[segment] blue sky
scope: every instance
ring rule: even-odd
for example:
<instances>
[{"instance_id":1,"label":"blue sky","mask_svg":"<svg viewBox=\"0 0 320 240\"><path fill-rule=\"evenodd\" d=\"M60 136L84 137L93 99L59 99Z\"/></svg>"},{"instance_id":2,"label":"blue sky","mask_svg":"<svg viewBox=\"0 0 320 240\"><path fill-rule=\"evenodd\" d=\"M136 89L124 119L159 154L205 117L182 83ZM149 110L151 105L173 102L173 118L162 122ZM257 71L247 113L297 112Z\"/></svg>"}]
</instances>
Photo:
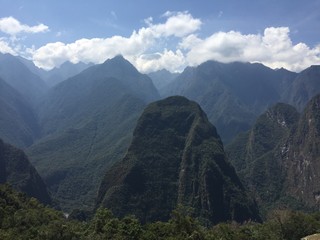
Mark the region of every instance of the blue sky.
<instances>
[{"instance_id":1,"label":"blue sky","mask_svg":"<svg viewBox=\"0 0 320 240\"><path fill-rule=\"evenodd\" d=\"M136 66L141 72L148 72L165 68L171 71L180 71L187 65L193 66L210 59L224 62L239 61L260 62L273 68L283 67L297 72L313 64L320 64L320 0L292 1L269 0L243 1L218 1L164 0L160 1L134 0L114 0L110 1L104 0L79 1L69 0L64 1L34 0L0 0L0 52L23 56L33 60L37 66L47 69L57 66L67 60L75 63L79 61L99 63L118 54L122 54Z\"/></svg>"}]
</instances>

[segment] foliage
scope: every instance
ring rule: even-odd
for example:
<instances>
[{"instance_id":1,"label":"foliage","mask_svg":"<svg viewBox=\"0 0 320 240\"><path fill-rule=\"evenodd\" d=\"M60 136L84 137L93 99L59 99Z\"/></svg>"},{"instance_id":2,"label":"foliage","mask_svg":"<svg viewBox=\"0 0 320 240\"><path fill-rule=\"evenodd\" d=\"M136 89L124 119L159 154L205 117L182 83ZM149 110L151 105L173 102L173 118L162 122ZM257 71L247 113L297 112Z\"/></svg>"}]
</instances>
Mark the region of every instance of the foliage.
<instances>
[{"instance_id":1,"label":"foliage","mask_svg":"<svg viewBox=\"0 0 320 240\"><path fill-rule=\"evenodd\" d=\"M89 209L93 207L98 188L104 173L112 164L122 158L131 140L133 130L139 115L148 102L158 97L158 93L152 84L151 79L140 73L127 61L120 56L98 65L93 66L50 89L37 109L42 134L41 139L26 151L31 160L45 181L54 198L58 200L65 211L70 211L75 208L83 207Z\"/></svg>"},{"instance_id":2,"label":"foliage","mask_svg":"<svg viewBox=\"0 0 320 240\"><path fill-rule=\"evenodd\" d=\"M255 205L248 196L233 167L226 161L223 146L215 128L208 120L206 115L197 103L180 96L174 96L149 104L139 119L133 135L133 140L124 158L108 170L101 185L97 203L111 209L117 217L122 217L128 214L133 214L144 223L152 221L167 221L172 210L180 204L194 208L196 216L212 223L227 220L233 220L241 222L250 219L259 219L258 212Z\"/></svg>"},{"instance_id":3,"label":"foliage","mask_svg":"<svg viewBox=\"0 0 320 240\"><path fill-rule=\"evenodd\" d=\"M34 198L29 198L25 195L14 191L7 185L2 185L0 188L0 239L6 240L7 239L49 239L77 239L77 225L67 221L64 217L62 213L46 207L41 204Z\"/></svg>"},{"instance_id":4,"label":"foliage","mask_svg":"<svg viewBox=\"0 0 320 240\"><path fill-rule=\"evenodd\" d=\"M65 218L64 213L43 206L36 199L27 197L23 194L15 191L7 185L0 185L0 240L7 240L15 239L20 240L28 239L43 240L98 240L102 239L123 240L182 240L186 239L201 240L213 240L217 239L224 240L297 240L305 236L319 232L320 228L320 214L306 214L299 212L295 212L284 210L278 210L270 213L266 222L262 223L248 222L243 224L233 223L220 223L211 227L205 227L201 225L199 221L191 216L188 208L180 206L172 212L171 218L166 222L154 222L143 225L133 216L126 216L121 219L115 217L110 210L103 208L97 209L93 217L89 220L81 222Z\"/></svg>"},{"instance_id":5,"label":"foliage","mask_svg":"<svg viewBox=\"0 0 320 240\"><path fill-rule=\"evenodd\" d=\"M260 206L262 213L266 213L270 208L274 208L281 200L284 196L283 191L283 183L287 174L283 171L284 167L282 158L287 150L287 141L293 129L299 121L299 114L295 108L287 104L279 103L270 108L256 120L250 131L245 134L239 135L232 143L227 146L226 151L231 162L235 167L239 176L244 183L255 196Z\"/></svg>"},{"instance_id":6,"label":"foliage","mask_svg":"<svg viewBox=\"0 0 320 240\"><path fill-rule=\"evenodd\" d=\"M52 200L42 179L34 167L30 163L28 158L25 153L21 150L14 147L9 144L5 143L0 139L0 183L8 183L14 188L20 191L24 192L29 196L37 198L40 201L45 204L52 204Z\"/></svg>"},{"instance_id":7,"label":"foliage","mask_svg":"<svg viewBox=\"0 0 320 240\"><path fill-rule=\"evenodd\" d=\"M271 105L281 100L284 92L292 83L297 74L285 70L281 71L276 71L259 64L254 64L235 62L226 64L213 61L207 61L194 68L187 68L171 83L166 86L162 91L163 96L181 95L198 102L207 114L210 120L217 128L225 144L229 142L240 132L247 131L254 122L257 117Z\"/></svg>"}]
</instances>

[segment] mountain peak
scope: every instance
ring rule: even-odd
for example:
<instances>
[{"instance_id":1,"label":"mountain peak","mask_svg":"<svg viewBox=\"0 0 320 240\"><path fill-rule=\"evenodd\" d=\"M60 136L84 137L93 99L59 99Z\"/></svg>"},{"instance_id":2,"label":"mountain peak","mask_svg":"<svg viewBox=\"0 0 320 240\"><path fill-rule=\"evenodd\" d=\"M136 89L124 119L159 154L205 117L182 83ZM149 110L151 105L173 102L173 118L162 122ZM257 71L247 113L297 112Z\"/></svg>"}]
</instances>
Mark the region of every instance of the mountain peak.
<instances>
[{"instance_id":1,"label":"mountain peak","mask_svg":"<svg viewBox=\"0 0 320 240\"><path fill-rule=\"evenodd\" d=\"M315 72L319 73L320 71L320 65L311 65L311 66L303 70L300 74L308 74L314 72Z\"/></svg>"},{"instance_id":2,"label":"mountain peak","mask_svg":"<svg viewBox=\"0 0 320 240\"><path fill-rule=\"evenodd\" d=\"M118 55L113 58L106 60L104 63L97 66L93 70L94 74L99 74L104 77L109 76L117 79L140 95L146 97L148 102L159 98L159 94L153 84L151 79L146 75L141 73L137 70L133 64L132 64L126 59L122 55Z\"/></svg>"},{"instance_id":3,"label":"mountain peak","mask_svg":"<svg viewBox=\"0 0 320 240\"><path fill-rule=\"evenodd\" d=\"M111 72L111 73L119 76L129 74L135 76L141 75L141 74L135 67L135 66L121 55L118 55L110 59L108 59L102 64L101 65L102 68L105 68L105 70Z\"/></svg>"},{"instance_id":4,"label":"mountain peak","mask_svg":"<svg viewBox=\"0 0 320 240\"><path fill-rule=\"evenodd\" d=\"M196 216L215 223L221 221L228 220L243 221L257 218L256 210L253 204L249 201L245 191L232 166L227 163L221 141L214 126L209 122L205 114L198 104L184 97L174 96L149 104L139 119L133 135L133 139L125 157L108 170L99 190L98 203L109 208L118 216L123 216L127 214L133 214L143 222L163 220L168 220L171 212L179 204L194 208Z\"/></svg>"},{"instance_id":5,"label":"mountain peak","mask_svg":"<svg viewBox=\"0 0 320 240\"><path fill-rule=\"evenodd\" d=\"M121 55L117 55L114 57L106 60L103 64L110 63L118 63L116 64L123 63L130 63L128 64L132 65L130 62Z\"/></svg>"}]
</instances>

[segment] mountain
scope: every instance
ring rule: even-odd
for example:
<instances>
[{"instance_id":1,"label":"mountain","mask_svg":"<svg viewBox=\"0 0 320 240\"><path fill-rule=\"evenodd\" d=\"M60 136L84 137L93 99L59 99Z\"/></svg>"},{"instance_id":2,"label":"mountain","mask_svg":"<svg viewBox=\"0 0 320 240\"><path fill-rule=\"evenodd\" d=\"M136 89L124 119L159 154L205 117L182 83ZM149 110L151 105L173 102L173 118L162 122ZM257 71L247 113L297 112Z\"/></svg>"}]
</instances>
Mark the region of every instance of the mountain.
<instances>
[{"instance_id":1,"label":"mountain","mask_svg":"<svg viewBox=\"0 0 320 240\"><path fill-rule=\"evenodd\" d=\"M25 193L31 197L35 197L41 202L45 204L51 204L52 202L51 198L47 190L46 186L40 176L35 169L30 163L27 157L24 152L16 148L11 145L4 143L0 138L0 183L8 183L16 189Z\"/></svg>"},{"instance_id":2,"label":"mountain","mask_svg":"<svg viewBox=\"0 0 320 240\"><path fill-rule=\"evenodd\" d=\"M31 145L39 136L40 132L35 111L26 99L17 91L3 80L0 77L0 137L7 142L19 147L24 148Z\"/></svg>"},{"instance_id":3,"label":"mountain","mask_svg":"<svg viewBox=\"0 0 320 240\"><path fill-rule=\"evenodd\" d=\"M51 90L43 100L38 110L40 122L44 135L50 134L55 131L59 131L70 127L74 127L75 123L85 124L90 115L98 114L107 107L115 107L113 103L125 97L126 94L131 94L144 101L149 102L159 98L158 93L149 77L138 72L135 67L121 56L116 57L108 60L102 64L93 66L79 74L56 86Z\"/></svg>"},{"instance_id":4,"label":"mountain","mask_svg":"<svg viewBox=\"0 0 320 240\"><path fill-rule=\"evenodd\" d=\"M285 153L285 149L286 142L290 136L292 130L299 120L299 114L295 108L287 104L279 103L270 108L256 120L250 131L239 136L227 146L226 150L229 159L235 167L239 176L247 187L255 194L257 201L264 210L271 208L278 204L278 201L284 190L283 182L285 181L286 175L284 168L283 154Z\"/></svg>"},{"instance_id":5,"label":"mountain","mask_svg":"<svg viewBox=\"0 0 320 240\"><path fill-rule=\"evenodd\" d=\"M36 66L32 60L27 59L20 56L16 56L17 59L22 63L33 73L38 76L39 76L43 81L46 75L47 71L43 69Z\"/></svg>"},{"instance_id":6,"label":"mountain","mask_svg":"<svg viewBox=\"0 0 320 240\"><path fill-rule=\"evenodd\" d=\"M46 72L43 77L43 78L48 85L49 86L53 86L69 78L78 74L93 65L92 63L88 64L81 62L74 64L68 61L66 62L65 62L59 67Z\"/></svg>"},{"instance_id":7,"label":"mountain","mask_svg":"<svg viewBox=\"0 0 320 240\"><path fill-rule=\"evenodd\" d=\"M194 209L195 215L201 219L216 223L220 221L233 220L241 222L250 219L258 219L257 212L254 204L250 201L244 188L231 165L226 161L222 143L216 129L209 121L199 105L183 97L169 97L169 98L149 104L140 117L135 128L132 141L124 158L111 167L107 172L100 187L97 204L107 207L117 216L132 214L139 218L142 222L149 222L169 219L171 211L181 204Z\"/></svg>"},{"instance_id":8,"label":"mountain","mask_svg":"<svg viewBox=\"0 0 320 240\"><path fill-rule=\"evenodd\" d=\"M299 114L295 108L286 104L278 104L268 110L258 118L255 124L249 132L238 137L227 147L228 157L235 167L240 177L249 188L255 194L259 204L266 210L284 205L294 209L307 209L318 208L320 187L319 183L320 177L319 153L320 151L320 95L316 95L307 105L302 114Z\"/></svg>"},{"instance_id":9,"label":"mountain","mask_svg":"<svg viewBox=\"0 0 320 240\"><path fill-rule=\"evenodd\" d=\"M0 77L21 94L28 101L35 106L37 104L38 100L46 91L48 87L40 77L32 72L21 62L19 58L16 57L9 54L0 54Z\"/></svg>"},{"instance_id":10,"label":"mountain","mask_svg":"<svg viewBox=\"0 0 320 240\"><path fill-rule=\"evenodd\" d=\"M178 76L179 76L179 73L172 73L165 69L164 69L149 73L148 75L152 80L153 83L158 90L161 95L163 89L164 88L170 83Z\"/></svg>"},{"instance_id":11,"label":"mountain","mask_svg":"<svg viewBox=\"0 0 320 240\"><path fill-rule=\"evenodd\" d=\"M285 186L288 195L292 196L305 203L307 206L319 209L320 189L320 154L320 95L318 95L309 102L304 110L297 126L294 130L291 137L288 140L285 146L285 157L287 169L287 174Z\"/></svg>"},{"instance_id":12,"label":"mountain","mask_svg":"<svg viewBox=\"0 0 320 240\"><path fill-rule=\"evenodd\" d=\"M81 62L74 64L69 61L67 61L62 64L58 67L56 67L48 71L45 70L37 67L33 62L33 61L18 56L17 58L33 73L41 77L48 86L51 87L69 78L78 74L89 67L93 66L92 62L88 64Z\"/></svg>"},{"instance_id":13,"label":"mountain","mask_svg":"<svg viewBox=\"0 0 320 240\"><path fill-rule=\"evenodd\" d=\"M306 69L300 73L298 75L295 79L293 83L286 93L284 98L289 100L287 102L296 107L299 111L303 111L306 105L311 99L311 98L320 93L320 65L315 65Z\"/></svg>"},{"instance_id":14,"label":"mountain","mask_svg":"<svg viewBox=\"0 0 320 240\"><path fill-rule=\"evenodd\" d=\"M287 71L283 69L276 71L266 67L261 64L254 64L237 62L225 64L213 61L208 61L196 67L189 67L162 91L164 96L177 95L185 96L199 103L208 115L209 119L217 128L224 142L230 142L232 138L240 132L248 130L252 125L257 117L271 105L281 100L283 93L292 83L297 74Z\"/></svg>"},{"instance_id":15,"label":"mountain","mask_svg":"<svg viewBox=\"0 0 320 240\"><path fill-rule=\"evenodd\" d=\"M42 131L42 139L28 149L27 153L50 189L54 197L59 200L63 209L68 211L74 208L91 208L102 177L106 169L115 161L121 158L130 142L133 130L137 120L147 103L154 99L158 100L159 96L149 77L141 74L123 57L119 56L102 64L90 67L79 74L51 88L39 107L38 112L39 120Z\"/></svg>"}]
</instances>

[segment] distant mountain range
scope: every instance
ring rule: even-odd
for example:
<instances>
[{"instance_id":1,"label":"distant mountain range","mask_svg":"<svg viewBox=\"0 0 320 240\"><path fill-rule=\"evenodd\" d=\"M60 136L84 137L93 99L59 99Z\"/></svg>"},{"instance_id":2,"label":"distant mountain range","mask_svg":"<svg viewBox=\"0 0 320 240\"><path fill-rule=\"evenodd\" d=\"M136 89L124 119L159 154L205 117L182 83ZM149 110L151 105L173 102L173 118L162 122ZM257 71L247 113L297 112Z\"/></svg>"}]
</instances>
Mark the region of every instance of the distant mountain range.
<instances>
[{"instance_id":1,"label":"distant mountain range","mask_svg":"<svg viewBox=\"0 0 320 240\"><path fill-rule=\"evenodd\" d=\"M48 71L42 69L37 67L32 61L21 57L17 57L17 59L21 62L33 73L37 75L50 87L51 87L77 74L81 72L89 67L95 65L92 63L87 64L82 62L81 62L74 64L69 61L67 61L62 64L58 67L56 67Z\"/></svg>"},{"instance_id":2,"label":"distant mountain range","mask_svg":"<svg viewBox=\"0 0 320 240\"><path fill-rule=\"evenodd\" d=\"M252 125L258 116L262 113L269 107L278 102L283 102L291 104L301 110L305 105L315 94L320 92L320 66L313 66L298 74L283 69L273 70L260 64L242 63L238 62L226 64L212 61L208 61L194 68L189 67L172 82L166 86L162 92L162 96L180 95L185 96L198 102L203 108L208 115L209 119L217 128L224 142L227 143L240 132L248 130Z\"/></svg>"},{"instance_id":3,"label":"distant mountain range","mask_svg":"<svg viewBox=\"0 0 320 240\"><path fill-rule=\"evenodd\" d=\"M166 70L167 69L163 69L158 71L149 73L148 76L151 78L154 85L156 87L160 94L161 94L164 88L172 82L173 82L175 78L179 76L179 73L172 73Z\"/></svg>"},{"instance_id":4,"label":"distant mountain range","mask_svg":"<svg viewBox=\"0 0 320 240\"><path fill-rule=\"evenodd\" d=\"M90 65L65 63L58 68L45 73L30 61L6 54L0 54L0 138L11 144L24 149L52 193L53 197L58 199L63 209L68 211L74 208L83 208L88 209L92 207L102 179L111 166L123 159L131 142L133 131L140 115L149 103L173 95L181 95L199 103L225 144L229 143L241 132L242 142L235 151L228 147L230 156L238 151L241 155L237 155L235 160L230 157L240 175L250 190L256 189L254 183L250 185L250 179L255 179L248 172L259 174L254 164L250 165L251 170L239 168L247 165L240 161L250 161L260 154L279 145L277 141L286 141L291 134L292 128L276 128L273 124L261 130L267 129L264 138L274 138L261 143L248 142L248 132L260 120L259 116L276 103L281 102L294 106L288 108L281 104L273 112L279 112L282 108L287 109L284 114L293 118L304 109L308 101L320 92L320 66L312 66L298 74L284 69L273 70L262 65L236 62L227 64L209 61L195 67L188 67L179 75L173 74L164 70L146 75L141 73L130 63L120 56L107 60L104 64ZM280 189L272 176L272 167L265 180L258 178L256 182L271 189ZM311 200L306 200L306 195L300 196L292 189L285 195L303 202L309 206L315 206ZM269 196L258 195L262 202L276 199L277 190ZM302 141L295 156L307 153ZM292 179L298 175L298 168L290 167ZM267 169L263 155L256 161ZM243 145L251 147L246 155L242 149ZM301 183L296 180L297 189L302 190ZM275 159L271 164L275 169L278 163ZM295 185L286 179L288 186ZM272 150L272 154L279 154L276 150ZM308 130L299 132L307 135ZM308 199L312 199L310 189ZM315 190L313 197L318 196ZM54 76L49 81L49 75Z\"/></svg>"},{"instance_id":5,"label":"distant mountain range","mask_svg":"<svg viewBox=\"0 0 320 240\"><path fill-rule=\"evenodd\" d=\"M43 96L48 88L44 81L37 75L29 70L18 58L13 56L9 54L4 54L0 53L0 76L5 82L11 86L17 91L31 104L36 104L41 96Z\"/></svg>"},{"instance_id":6,"label":"distant mountain range","mask_svg":"<svg viewBox=\"0 0 320 240\"><path fill-rule=\"evenodd\" d=\"M53 86L65 80L78 74L84 70L94 65L95 64L89 63L91 64L86 64L82 62L75 64L72 63L68 61L61 65L57 68L55 68L49 71L42 71L42 75L41 73L42 79L46 82L48 86Z\"/></svg>"}]
</instances>

